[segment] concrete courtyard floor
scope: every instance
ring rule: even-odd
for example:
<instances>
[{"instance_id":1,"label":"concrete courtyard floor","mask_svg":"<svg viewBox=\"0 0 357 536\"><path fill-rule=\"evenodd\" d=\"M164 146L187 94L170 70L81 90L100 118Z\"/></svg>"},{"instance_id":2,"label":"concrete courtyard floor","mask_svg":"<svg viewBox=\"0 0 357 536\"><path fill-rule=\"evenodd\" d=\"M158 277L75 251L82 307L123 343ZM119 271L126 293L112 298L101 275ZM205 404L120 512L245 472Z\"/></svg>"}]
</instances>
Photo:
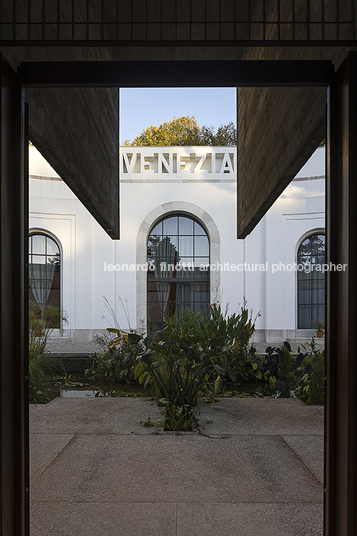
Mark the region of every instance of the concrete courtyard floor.
<instances>
[{"instance_id":1,"label":"concrete courtyard floor","mask_svg":"<svg viewBox=\"0 0 357 536\"><path fill-rule=\"evenodd\" d=\"M162 427L144 427L140 422L161 418L160 410L154 401L146 398L57 398L48 405L30 405L31 513L31 536L243 536L322 536L323 494L323 408L288 399L220 399L214 406L204 404L199 415L200 429L211 438L194 432L176 434L163 431Z\"/></svg>"}]
</instances>

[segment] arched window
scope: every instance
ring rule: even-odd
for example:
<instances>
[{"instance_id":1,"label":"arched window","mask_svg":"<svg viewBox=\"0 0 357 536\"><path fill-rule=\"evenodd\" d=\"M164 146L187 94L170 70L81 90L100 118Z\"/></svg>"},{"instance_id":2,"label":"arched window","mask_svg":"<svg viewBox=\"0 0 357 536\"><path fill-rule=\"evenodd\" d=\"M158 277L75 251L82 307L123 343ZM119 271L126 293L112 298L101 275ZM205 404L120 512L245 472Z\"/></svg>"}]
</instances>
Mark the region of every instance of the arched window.
<instances>
[{"instance_id":1,"label":"arched window","mask_svg":"<svg viewBox=\"0 0 357 536\"><path fill-rule=\"evenodd\" d=\"M322 270L322 265L325 264L325 234L313 234L304 239L299 248L297 257L298 269L297 283L298 315L298 329L305 329L316 328L319 321L324 323L325 315L325 274Z\"/></svg>"},{"instance_id":2,"label":"arched window","mask_svg":"<svg viewBox=\"0 0 357 536\"><path fill-rule=\"evenodd\" d=\"M40 318L45 318L48 327L55 328L60 328L60 279L61 261L60 248L56 241L51 237L43 232L32 232L29 237L29 290L30 312Z\"/></svg>"},{"instance_id":3,"label":"arched window","mask_svg":"<svg viewBox=\"0 0 357 536\"><path fill-rule=\"evenodd\" d=\"M177 215L170 215L155 225L148 238L148 297L147 301L148 307L148 329L150 330L157 321L164 320L175 312L179 313L186 309L197 311L205 310L210 300L210 282L209 278L210 248L208 235L202 225L189 216Z\"/></svg>"}]
</instances>

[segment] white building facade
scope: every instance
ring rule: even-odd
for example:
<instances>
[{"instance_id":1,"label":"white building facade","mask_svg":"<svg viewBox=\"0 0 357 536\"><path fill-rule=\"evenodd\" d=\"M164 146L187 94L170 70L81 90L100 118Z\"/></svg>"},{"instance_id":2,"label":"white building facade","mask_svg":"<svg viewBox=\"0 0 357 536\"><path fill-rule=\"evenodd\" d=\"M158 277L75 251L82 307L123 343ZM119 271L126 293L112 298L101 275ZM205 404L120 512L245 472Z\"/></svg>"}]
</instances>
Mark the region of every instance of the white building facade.
<instances>
[{"instance_id":1,"label":"white building facade","mask_svg":"<svg viewBox=\"0 0 357 536\"><path fill-rule=\"evenodd\" d=\"M299 263L323 263L325 216L325 150L320 147L249 236L244 240L236 240L236 149L225 147L122 147L120 156L121 198L121 239L113 242L67 186L34 148L30 146L30 229L32 253L30 263L56 264L47 269L45 283L39 283L44 273L35 269L29 274L39 274L29 297L40 303L60 303L69 320L53 334L77 342L90 341L113 323L105 298L113 309L121 329L145 329L161 316L186 307L201 309L207 303L219 303L231 313L239 310L244 300L257 318L255 340L273 342L310 336L315 332L313 322L324 315L324 274L298 270Z\"/></svg>"}]
</instances>

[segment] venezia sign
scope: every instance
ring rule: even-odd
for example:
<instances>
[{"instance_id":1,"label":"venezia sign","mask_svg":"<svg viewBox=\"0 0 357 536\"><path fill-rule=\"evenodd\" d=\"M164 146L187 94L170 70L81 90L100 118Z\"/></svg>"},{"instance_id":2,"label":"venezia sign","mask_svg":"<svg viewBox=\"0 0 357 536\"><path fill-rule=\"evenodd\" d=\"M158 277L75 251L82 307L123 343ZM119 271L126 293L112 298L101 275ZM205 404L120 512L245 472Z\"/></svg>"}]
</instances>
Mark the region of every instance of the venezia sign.
<instances>
[{"instance_id":1,"label":"venezia sign","mask_svg":"<svg viewBox=\"0 0 357 536\"><path fill-rule=\"evenodd\" d=\"M189 178L234 178L236 171L236 149L231 147L120 147L120 173L123 178L143 178L147 177L156 178L182 177Z\"/></svg>"}]
</instances>

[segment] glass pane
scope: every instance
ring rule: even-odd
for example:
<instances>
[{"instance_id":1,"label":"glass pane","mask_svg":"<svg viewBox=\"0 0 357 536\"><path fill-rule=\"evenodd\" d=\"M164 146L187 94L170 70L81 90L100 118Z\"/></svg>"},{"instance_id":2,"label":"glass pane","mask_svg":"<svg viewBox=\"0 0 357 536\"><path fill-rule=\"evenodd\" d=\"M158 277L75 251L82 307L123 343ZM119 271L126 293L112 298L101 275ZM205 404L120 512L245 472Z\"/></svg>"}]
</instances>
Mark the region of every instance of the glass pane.
<instances>
[{"instance_id":1,"label":"glass pane","mask_svg":"<svg viewBox=\"0 0 357 536\"><path fill-rule=\"evenodd\" d=\"M190 219L185 217L180 217L179 220L179 234L182 235L193 235L193 220Z\"/></svg>"},{"instance_id":2,"label":"glass pane","mask_svg":"<svg viewBox=\"0 0 357 536\"><path fill-rule=\"evenodd\" d=\"M32 264L45 264L46 262L46 257L43 255L36 255L32 254L31 259Z\"/></svg>"},{"instance_id":3,"label":"glass pane","mask_svg":"<svg viewBox=\"0 0 357 536\"><path fill-rule=\"evenodd\" d=\"M311 324L311 308L310 306L306 306L302 305L304 306L299 306L298 311L299 316L298 323L298 328L301 329L309 329L312 327Z\"/></svg>"},{"instance_id":4,"label":"glass pane","mask_svg":"<svg viewBox=\"0 0 357 536\"><path fill-rule=\"evenodd\" d=\"M171 284L169 283L157 283L157 294L160 305L163 312L165 311L167 304L170 298Z\"/></svg>"},{"instance_id":5,"label":"glass pane","mask_svg":"<svg viewBox=\"0 0 357 536\"><path fill-rule=\"evenodd\" d=\"M55 255L57 256L47 256L47 264L58 265L59 265L60 261L59 259L59 255Z\"/></svg>"},{"instance_id":6,"label":"glass pane","mask_svg":"<svg viewBox=\"0 0 357 536\"><path fill-rule=\"evenodd\" d=\"M301 264L310 263L310 256L308 255L303 254L300 247L298 255L298 263Z\"/></svg>"},{"instance_id":7,"label":"glass pane","mask_svg":"<svg viewBox=\"0 0 357 536\"><path fill-rule=\"evenodd\" d=\"M180 237L179 240L179 251L180 257L185 256L192 256L193 254L193 237L189 236Z\"/></svg>"},{"instance_id":8,"label":"glass pane","mask_svg":"<svg viewBox=\"0 0 357 536\"><path fill-rule=\"evenodd\" d=\"M157 260L154 264L155 270L152 272L150 272L154 274L155 279L165 279L175 277L175 264L167 259L165 258L161 258L163 259Z\"/></svg>"},{"instance_id":9,"label":"glass pane","mask_svg":"<svg viewBox=\"0 0 357 536\"><path fill-rule=\"evenodd\" d=\"M162 260L166 260L169 262L174 262L177 257L175 245L171 241L170 237L165 237L151 246L150 250L151 252L151 259L158 260L160 263Z\"/></svg>"},{"instance_id":10,"label":"glass pane","mask_svg":"<svg viewBox=\"0 0 357 536\"><path fill-rule=\"evenodd\" d=\"M311 300L313 304L324 304L325 302L325 284L324 280L322 281L318 280L318 281L312 283L312 300Z\"/></svg>"},{"instance_id":11,"label":"glass pane","mask_svg":"<svg viewBox=\"0 0 357 536\"><path fill-rule=\"evenodd\" d=\"M29 254L31 254L32 250L32 238L33 237L29 236Z\"/></svg>"},{"instance_id":12,"label":"glass pane","mask_svg":"<svg viewBox=\"0 0 357 536\"><path fill-rule=\"evenodd\" d=\"M148 288L147 286L148 292L156 292L157 287L156 286L156 282L148 282Z\"/></svg>"},{"instance_id":13,"label":"glass pane","mask_svg":"<svg viewBox=\"0 0 357 536\"><path fill-rule=\"evenodd\" d=\"M45 254L45 243L46 237L43 235L36 234L38 235L32 235L32 253L39 254Z\"/></svg>"},{"instance_id":14,"label":"glass pane","mask_svg":"<svg viewBox=\"0 0 357 536\"><path fill-rule=\"evenodd\" d=\"M148 262L154 259L155 253L155 249L157 245L158 237L151 236L148 241L147 252L147 254Z\"/></svg>"},{"instance_id":15,"label":"glass pane","mask_svg":"<svg viewBox=\"0 0 357 536\"><path fill-rule=\"evenodd\" d=\"M150 234L153 235L162 235L162 222L160 222L154 227Z\"/></svg>"},{"instance_id":16,"label":"glass pane","mask_svg":"<svg viewBox=\"0 0 357 536\"><path fill-rule=\"evenodd\" d=\"M315 325L316 321L323 322L324 324L325 316L325 309L324 305L316 305L318 306L313 306L312 313L313 322L313 326L311 327L315 327Z\"/></svg>"},{"instance_id":17,"label":"glass pane","mask_svg":"<svg viewBox=\"0 0 357 536\"><path fill-rule=\"evenodd\" d=\"M178 236L176 235L174 236L167 236L169 243L178 251L179 249Z\"/></svg>"},{"instance_id":18,"label":"glass pane","mask_svg":"<svg viewBox=\"0 0 357 536\"><path fill-rule=\"evenodd\" d=\"M55 271L52 283L52 288L56 288L59 287L60 279L60 275L59 266L57 265L55 269Z\"/></svg>"},{"instance_id":19,"label":"glass pane","mask_svg":"<svg viewBox=\"0 0 357 536\"><path fill-rule=\"evenodd\" d=\"M148 268L150 268L147 273L148 275L148 281L154 279L155 277L155 271L151 269L151 267L155 267L154 263L150 262L148 264Z\"/></svg>"},{"instance_id":20,"label":"glass pane","mask_svg":"<svg viewBox=\"0 0 357 536\"><path fill-rule=\"evenodd\" d=\"M195 301L199 302L203 302L207 304L209 301L209 286L206 282L201 284L195 284Z\"/></svg>"},{"instance_id":21,"label":"glass pane","mask_svg":"<svg viewBox=\"0 0 357 536\"><path fill-rule=\"evenodd\" d=\"M208 256L209 254L209 244L208 237L206 236L195 236L195 257L200 256Z\"/></svg>"},{"instance_id":22,"label":"glass pane","mask_svg":"<svg viewBox=\"0 0 357 536\"><path fill-rule=\"evenodd\" d=\"M177 301L182 304L185 303L189 306L189 304L193 304L193 291L192 284L190 283L181 283L178 287L178 292Z\"/></svg>"},{"instance_id":23,"label":"glass pane","mask_svg":"<svg viewBox=\"0 0 357 536\"><path fill-rule=\"evenodd\" d=\"M322 268L320 264L316 264L314 265L313 266L313 270L311 273L311 279L316 280L320 280L324 282L325 278L325 274L322 270Z\"/></svg>"},{"instance_id":24,"label":"glass pane","mask_svg":"<svg viewBox=\"0 0 357 536\"><path fill-rule=\"evenodd\" d=\"M324 235L314 235L311 239L311 250L313 254L318 254L320 255L325 253L325 239Z\"/></svg>"},{"instance_id":25,"label":"glass pane","mask_svg":"<svg viewBox=\"0 0 357 536\"><path fill-rule=\"evenodd\" d=\"M201 266L206 268L209 267L209 258L208 256L198 257L200 256L195 256L195 265L199 267Z\"/></svg>"},{"instance_id":26,"label":"glass pane","mask_svg":"<svg viewBox=\"0 0 357 536\"><path fill-rule=\"evenodd\" d=\"M178 217L171 217L166 219L162 222L163 224L163 235L177 235L178 233Z\"/></svg>"},{"instance_id":27,"label":"glass pane","mask_svg":"<svg viewBox=\"0 0 357 536\"><path fill-rule=\"evenodd\" d=\"M181 279L194 277L194 266L193 257L181 257L177 267L176 277Z\"/></svg>"},{"instance_id":28,"label":"glass pane","mask_svg":"<svg viewBox=\"0 0 357 536\"><path fill-rule=\"evenodd\" d=\"M300 282L298 288L298 301L299 305L308 304L312 303L311 302L311 286L309 281L305 282Z\"/></svg>"},{"instance_id":29,"label":"glass pane","mask_svg":"<svg viewBox=\"0 0 357 536\"><path fill-rule=\"evenodd\" d=\"M195 258L195 277L205 279L209 279L210 267L209 262L209 258Z\"/></svg>"},{"instance_id":30,"label":"glass pane","mask_svg":"<svg viewBox=\"0 0 357 536\"><path fill-rule=\"evenodd\" d=\"M194 231L195 235L206 235L206 233L202 226L196 222L194 222Z\"/></svg>"},{"instance_id":31,"label":"glass pane","mask_svg":"<svg viewBox=\"0 0 357 536\"><path fill-rule=\"evenodd\" d=\"M298 271L298 280L301 281L306 281L311 279L311 271L310 273L311 268L311 264L305 264L303 265L304 269L300 271Z\"/></svg>"},{"instance_id":32,"label":"glass pane","mask_svg":"<svg viewBox=\"0 0 357 536\"><path fill-rule=\"evenodd\" d=\"M48 237L47 238L47 255L59 255L59 249L55 241Z\"/></svg>"}]
</instances>

